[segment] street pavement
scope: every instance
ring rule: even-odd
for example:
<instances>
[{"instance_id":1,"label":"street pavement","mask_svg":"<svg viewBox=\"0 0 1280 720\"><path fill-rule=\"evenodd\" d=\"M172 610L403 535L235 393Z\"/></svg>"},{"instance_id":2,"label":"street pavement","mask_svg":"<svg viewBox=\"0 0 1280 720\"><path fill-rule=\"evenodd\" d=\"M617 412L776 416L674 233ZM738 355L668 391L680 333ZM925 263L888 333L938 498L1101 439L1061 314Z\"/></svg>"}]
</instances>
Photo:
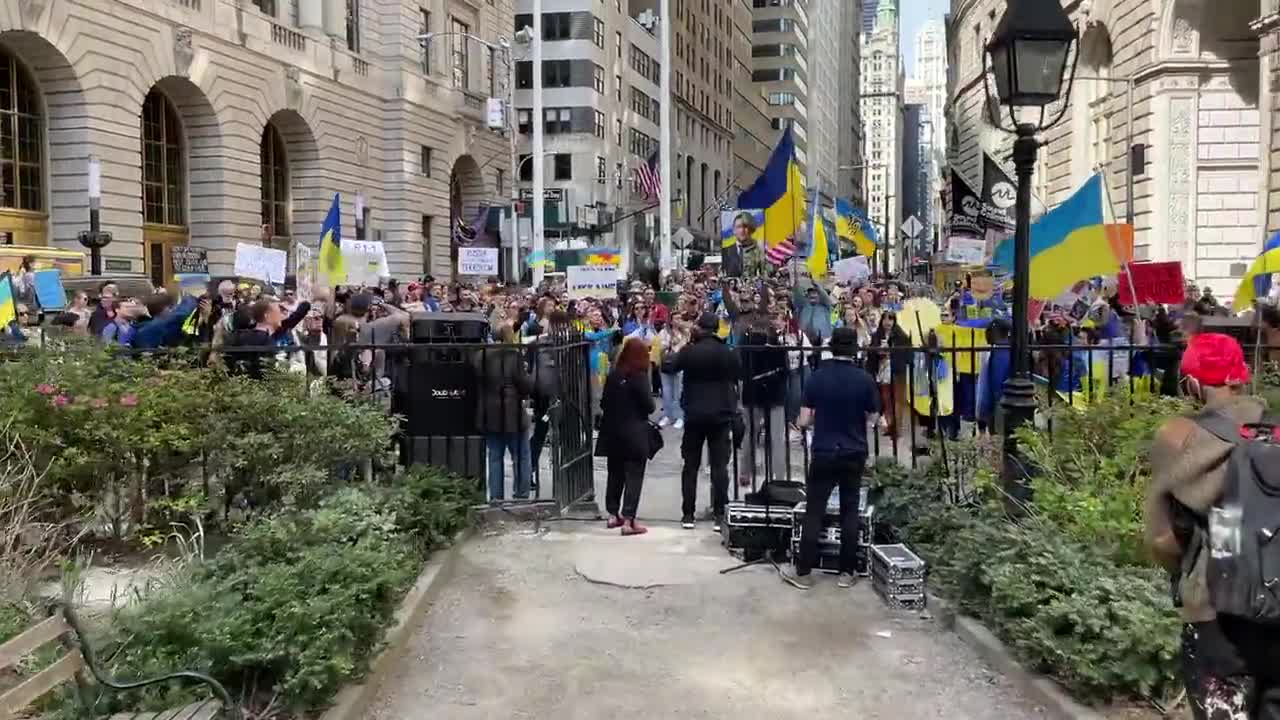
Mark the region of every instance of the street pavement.
<instances>
[{"instance_id":1,"label":"street pavement","mask_svg":"<svg viewBox=\"0 0 1280 720\"><path fill-rule=\"evenodd\" d=\"M1016 720L1045 717L1001 675L989 669L956 635L914 612L888 610L864 581L851 590L837 588L831 576L820 576L817 588L802 592L785 585L767 564L720 574L734 563L707 527L688 532L671 523L656 523L644 537L624 538L598 524L566 520L535 527L518 524L473 540L462 547L456 573L445 587L396 666L376 682L375 699L367 716L375 720L415 720L428 717L468 720L655 718L811 720L824 717Z\"/></svg>"}]
</instances>

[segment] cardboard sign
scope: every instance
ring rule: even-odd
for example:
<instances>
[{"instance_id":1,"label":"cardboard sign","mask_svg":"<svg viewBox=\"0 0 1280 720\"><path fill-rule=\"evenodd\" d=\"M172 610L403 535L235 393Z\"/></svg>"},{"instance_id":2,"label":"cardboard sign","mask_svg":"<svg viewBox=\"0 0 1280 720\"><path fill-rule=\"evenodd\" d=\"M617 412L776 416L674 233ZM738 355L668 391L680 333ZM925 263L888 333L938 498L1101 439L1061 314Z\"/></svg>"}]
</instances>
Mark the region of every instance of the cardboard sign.
<instances>
[{"instance_id":1,"label":"cardboard sign","mask_svg":"<svg viewBox=\"0 0 1280 720\"><path fill-rule=\"evenodd\" d=\"M575 265L567 268L567 291L570 298L584 298L588 297L603 298L611 298L617 296L618 269L616 265Z\"/></svg>"},{"instance_id":2,"label":"cardboard sign","mask_svg":"<svg viewBox=\"0 0 1280 720\"><path fill-rule=\"evenodd\" d=\"M35 298L40 307L45 310L60 310L66 307L66 296L61 280L61 271L57 269L37 270L32 274Z\"/></svg>"},{"instance_id":3,"label":"cardboard sign","mask_svg":"<svg viewBox=\"0 0 1280 720\"><path fill-rule=\"evenodd\" d=\"M347 275L346 283L373 286L377 286L381 278L391 276L383 243L376 241L343 240L341 242L341 250Z\"/></svg>"},{"instance_id":4,"label":"cardboard sign","mask_svg":"<svg viewBox=\"0 0 1280 720\"><path fill-rule=\"evenodd\" d=\"M283 284L285 279L287 260L287 252L243 243L237 243L234 267L234 274L243 277L251 278L274 284Z\"/></svg>"},{"instance_id":5,"label":"cardboard sign","mask_svg":"<svg viewBox=\"0 0 1280 720\"><path fill-rule=\"evenodd\" d=\"M838 282L848 284L855 287L864 284L870 277L870 270L866 256L856 256L837 261L833 264L832 268Z\"/></svg>"},{"instance_id":6,"label":"cardboard sign","mask_svg":"<svg viewBox=\"0 0 1280 720\"><path fill-rule=\"evenodd\" d=\"M948 241L945 257L946 262L953 262L965 265L983 265L986 246L984 239L961 236L951 236Z\"/></svg>"},{"instance_id":7,"label":"cardboard sign","mask_svg":"<svg viewBox=\"0 0 1280 720\"><path fill-rule=\"evenodd\" d=\"M298 243L295 247L295 279L297 296L300 300L310 302L313 296L313 290L315 266L312 260L312 251L305 245Z\"/></svg>"},{"instance_id":8,"label":"cardboard sign","mask_svg":"<svg viewBox=\"0 0 1280 720\"><path fill-rule=\"evenodd\" d=\"M175 245L170 248L173 271L174 275L205 274L209 272L208 266L207 249L182 245Z\"/></svg>"},{"instance_id":9,"label":"cardboard sign","mask_svg":"<svg viewBox=\"0 0 1280 720\"><path fill-rule=\"evenodd\" d=\"M498 248L476 247L458 247L458 273L462 275L483 275L490 276L498 274Z\"/></svg>"},{"instance_id":10,"label":"cardboard sign","mask_svg":"<svg viewBox=\"0 0 1280 720\"><path fill-rule=\"evenodd\" d=\"M1185 283L1181 263L1177 261L1167 262L1130 263L1121 272L1118 278L1118 300L1123 305L1134 305L1146 303L1167 304L1179 304L1183 301L1185 293Z\"/></svg>"}]
</instances>

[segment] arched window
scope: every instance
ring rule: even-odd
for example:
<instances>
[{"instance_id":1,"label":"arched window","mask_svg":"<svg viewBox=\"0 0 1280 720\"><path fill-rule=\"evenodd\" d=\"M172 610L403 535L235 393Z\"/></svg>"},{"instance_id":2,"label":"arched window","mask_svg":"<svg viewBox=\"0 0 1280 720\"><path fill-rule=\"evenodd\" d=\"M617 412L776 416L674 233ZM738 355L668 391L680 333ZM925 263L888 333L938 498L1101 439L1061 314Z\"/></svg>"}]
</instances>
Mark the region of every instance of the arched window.
<instances>
[{"instance_id":1,"label":"arched window","mask_svg":"<svg viewBox=\"0 0 1280 720\"><path fill-rule=\"evenodd\" d=\"M36 86L26 71L13 56L0 49L0 208L34 211L43 211L43 170L41 105Z\"/></svg>"},{"instance_id":2,"label":"arched window","mask_svg":"<svg viewBox=\"0 0 1280 720\"><path fill-rule=\"evenodd\" d=\"M142 112L143 170L142 184L144 223L156 225L186 226L184 154L181 123L172 104L164 94L153 89L145 99Z\"/></svg>"},{"instance_id":3,"label":"arched window","mask_svg":"<svg viewBox=\"0 0 1280 720\"><path fill-rule=\"evenodd\" d=\"M290 233L290 192L288 166L285 143L281 134L274 124L269 122L264 129L260 144L261 202L261 224L270 226L272 235L289 237Z\"/></svg>"}]
</instances>

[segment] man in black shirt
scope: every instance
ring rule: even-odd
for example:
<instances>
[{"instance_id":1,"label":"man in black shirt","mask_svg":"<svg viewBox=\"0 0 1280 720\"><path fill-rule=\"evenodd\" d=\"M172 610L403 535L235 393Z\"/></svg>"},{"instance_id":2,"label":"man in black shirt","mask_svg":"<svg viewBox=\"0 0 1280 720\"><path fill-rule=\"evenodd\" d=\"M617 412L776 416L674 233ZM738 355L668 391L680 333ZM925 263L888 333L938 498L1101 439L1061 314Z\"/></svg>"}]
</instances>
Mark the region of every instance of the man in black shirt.
<instances>
[{"instance_id":1,"label":"man in black shirt","mask_svg":"<svg viewBox=\"0 0 1280 720\"><path fill-rule=\"evenodd\" d=\"M805 387L801 412L798 421L800 427L813 427L810 468L806 484L806 514L803 522L799 553L794 563L794 570L780 570L785 581L799 589L810 589L814 583L810 573L817 561L817 542L832 489L838 486L841 518L840 577L839 587L852 587L859 528L858 505L861 481L868 454L866 431L868 419L880 413L878 389L872 377L854 363L858 339L852 329L840 328L833 331L830 343L832 358L823 362Z\"/></svg>"}]
</instances>

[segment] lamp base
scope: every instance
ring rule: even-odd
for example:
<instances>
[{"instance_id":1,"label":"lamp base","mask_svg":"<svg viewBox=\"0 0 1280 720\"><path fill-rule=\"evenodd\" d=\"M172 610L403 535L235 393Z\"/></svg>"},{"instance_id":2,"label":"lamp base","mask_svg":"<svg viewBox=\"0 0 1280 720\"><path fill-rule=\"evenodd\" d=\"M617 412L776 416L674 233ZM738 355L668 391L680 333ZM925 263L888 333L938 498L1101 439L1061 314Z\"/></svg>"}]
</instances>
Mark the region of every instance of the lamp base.
<instances>
[{"instance_id":1,"label":"lamp base","mask_svg":"<svg viewBox=\"0 0 1280 720\"><path fill-rule=\"evenodd\" d=\"M1031 491L1028 481L1030 474L1029 466L1019 446L1016 433L1019 427L1033 425L1036 407L1035 386L1029 377L1014 376L1005 382L1001 401L1001 405L1005 412L1002 475L1002 483L1011 512L1018 512L1022 505L1031 499Z\"/></svg>"}]
</instances>

